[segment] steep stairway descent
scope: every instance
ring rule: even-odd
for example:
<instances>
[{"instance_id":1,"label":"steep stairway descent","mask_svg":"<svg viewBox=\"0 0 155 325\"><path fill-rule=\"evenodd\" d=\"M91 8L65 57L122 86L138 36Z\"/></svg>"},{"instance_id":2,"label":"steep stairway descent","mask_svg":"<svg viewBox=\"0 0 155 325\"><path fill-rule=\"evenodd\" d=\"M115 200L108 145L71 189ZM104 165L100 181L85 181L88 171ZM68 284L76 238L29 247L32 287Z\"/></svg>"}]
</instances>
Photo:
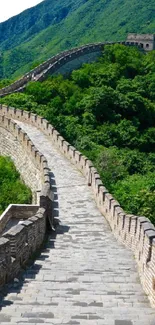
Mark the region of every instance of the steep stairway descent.
<instances>
[{"instance_id":1,"label":"steep stairway descent","mask_svg":"<svg viewBox=\"0 0 155 325\"><path fill-rule=\"evenodd\" d=\"M91 189L87 186L86 181L82 175L53 145L45 135L34 127L18 122L22 128L26 131L36 146L45 156L51 169L51 176L53 187L55 194L55 215L59 218L60 222L55 233L51 234L45 248L32 266L25 272L24 279L16 282L8 288L5 297L1 300L2 308L0 314L0 324L27 324L31 325L43 323L53 324L88 325L155 325L155 310L150 307L148 300L142 290L135 262L131 252L126 249L123 245L116 241L105 219L98 210L95 203Z\"/></svg>"}]
</instances>

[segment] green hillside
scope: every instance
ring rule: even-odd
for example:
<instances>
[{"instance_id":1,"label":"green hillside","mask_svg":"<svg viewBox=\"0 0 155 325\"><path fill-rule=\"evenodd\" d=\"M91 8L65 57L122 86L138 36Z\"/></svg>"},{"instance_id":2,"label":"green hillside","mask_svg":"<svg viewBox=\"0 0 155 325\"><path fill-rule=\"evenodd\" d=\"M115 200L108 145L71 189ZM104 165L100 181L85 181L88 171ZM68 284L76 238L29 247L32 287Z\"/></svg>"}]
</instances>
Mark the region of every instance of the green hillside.
<instances>
[{"instance_id":1,"label":"green hillside","mask_svg":"<svg viewBox=\"0 0 155 325\"><path fill-rule=\"evenodd\" d=\"M92 42L103 41L124 40L129 32L134 32L151 33L155 32L155 2L151 0L147 3L143 0L77 0L76 2L72 0L45 0L37 6L27 10L3 23L0 24L0 49L1 53L0 64L0 78L6 78L10 77L15 78L27 71L36 63L43 61L52 55L69 48L86 43Z\"/></svg>"},{"instance_id":2,"label":"green hillside","mask_svg":"<svg viewBox=\"0 0 155 325\"><path fill-rule=\"evenodd\" d=\"M102 56L99 61L91 64L86 64L80 69L72 72L68 80L60 75L56 77L51 77L43 82L29 82L24 93L14 93L0 99L1 103L15 108L26 109L47 119L61 134L68 141L92 161L101 176L104 185L114 196L120 203L126 212L137 215L146 216L155 224L155 146L155 50L146 55L134 47L126 47L122 45L115 44L114 46L106 46Z\"/></svg>"}]
</instances>

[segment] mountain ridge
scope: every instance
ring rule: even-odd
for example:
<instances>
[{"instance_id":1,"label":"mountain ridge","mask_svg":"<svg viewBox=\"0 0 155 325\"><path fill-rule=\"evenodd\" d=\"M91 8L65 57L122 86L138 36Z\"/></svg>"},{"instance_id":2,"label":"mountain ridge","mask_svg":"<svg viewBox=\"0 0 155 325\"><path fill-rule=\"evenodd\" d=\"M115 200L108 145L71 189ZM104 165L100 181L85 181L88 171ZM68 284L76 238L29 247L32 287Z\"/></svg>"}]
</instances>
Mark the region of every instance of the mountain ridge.
<instances>
[{"instance_id":1,"label":"mountain ridge","mask_svg":"<svg viewBox=\"0 0 155 325\"><path fill-rule=\"evenodd\" d=\"M0 78L17 78L30 69L34 65L43 61L53 55L64 50L87 43L105 41L120 41L125 40L128 32L151 33L155 32L155 21L154 17L155 9L155 2L152 0L147 5L144 0L125 0L99 0L96 4L96 0L79 0L75 1L63 0L45 0L36 6L31 8L16 16L0 24L0 50L1 54L0 61Z\"/></svg>"}]
</instances>

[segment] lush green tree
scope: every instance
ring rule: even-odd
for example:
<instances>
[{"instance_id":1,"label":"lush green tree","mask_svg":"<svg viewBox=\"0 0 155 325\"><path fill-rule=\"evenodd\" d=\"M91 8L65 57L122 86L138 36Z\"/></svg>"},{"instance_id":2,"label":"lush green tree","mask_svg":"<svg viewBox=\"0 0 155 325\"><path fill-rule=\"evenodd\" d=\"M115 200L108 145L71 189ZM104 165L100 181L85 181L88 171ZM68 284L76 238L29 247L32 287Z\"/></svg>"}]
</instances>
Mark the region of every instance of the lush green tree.
<instances>
[{"instance_id":1,"label":"lush green tree","mask_svg":"<svg viewBox=\"0 0 155 325\"><path fill-rule=\"evenodd\" d=\"M136 215L143 215L147 217L154 223L155 223L155 211L154 207L155 197L155 174L154 172L141 176L143 175L136 174L128 177L122 180L117 182L117 184L113 185L113 192L115 196L127 212L131 213L131 212Z\"/></svg>"}]
</instances>

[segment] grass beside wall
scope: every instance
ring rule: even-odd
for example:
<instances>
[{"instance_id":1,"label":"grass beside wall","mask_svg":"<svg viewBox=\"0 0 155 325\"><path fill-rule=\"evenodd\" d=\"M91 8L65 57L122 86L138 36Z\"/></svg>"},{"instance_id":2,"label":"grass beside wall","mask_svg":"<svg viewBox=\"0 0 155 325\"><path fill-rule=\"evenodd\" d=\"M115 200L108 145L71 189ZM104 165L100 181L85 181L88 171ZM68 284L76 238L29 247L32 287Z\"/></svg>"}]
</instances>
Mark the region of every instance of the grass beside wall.
<instances>
[{"instance_id":1,"label":"grass beside wall","mask_svg":"<svg viewBox=\"0 0 155 325\"><path fill-rule=\"evenodd\" d=\"M20 178L20 174L17 171L12 161L9 157L6 157L0 156L0 215L6 209L9 204L27 204L31 203L32 199L32 197L31 190L22 182Z\"/></svg>"}]
</instances>

